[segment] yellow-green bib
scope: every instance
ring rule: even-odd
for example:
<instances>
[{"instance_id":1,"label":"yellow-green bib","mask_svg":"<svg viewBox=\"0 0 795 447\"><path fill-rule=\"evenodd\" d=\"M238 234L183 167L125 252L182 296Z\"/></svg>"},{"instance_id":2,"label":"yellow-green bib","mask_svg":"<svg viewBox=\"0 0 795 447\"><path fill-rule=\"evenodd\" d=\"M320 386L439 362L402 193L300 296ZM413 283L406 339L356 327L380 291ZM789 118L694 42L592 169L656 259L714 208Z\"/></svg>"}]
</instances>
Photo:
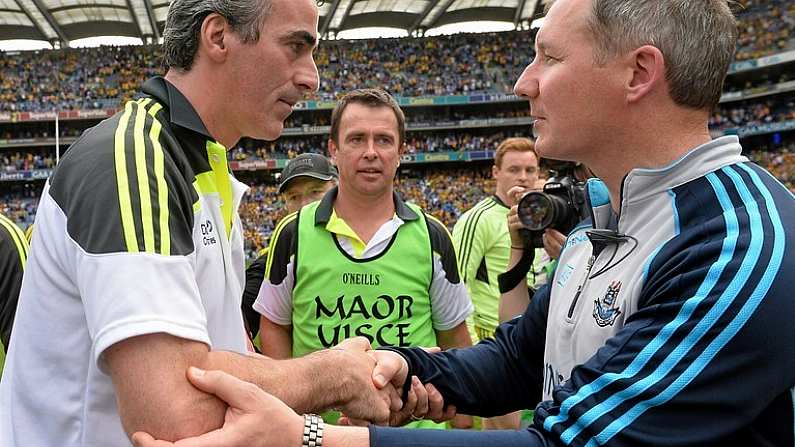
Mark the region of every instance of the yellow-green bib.
<instances>
[{"instance_id":1,"label":"yellow-green bib","mask_svg":"<svg viewBox=\"0 0 795 447\"><path fill-rule=\"evenodd\" d=\"M373 346L437 346L433 325L429 291L433 273L433 261L429 235L424 215L418 207L408 204L420 218L402 224L383 253L367 259L355 259L344 251L334 235L322 225L315 225L315 215L319 201L306 206L299 212L292 322L293 334L293 356L298 357L314 351L330 347L350 337L363 336L369 339ZM444 424L423 421L409 424L410 427L443 428ZM323 418L336 420L336 415L326 414Z\"/></svg>"}]
</instances>

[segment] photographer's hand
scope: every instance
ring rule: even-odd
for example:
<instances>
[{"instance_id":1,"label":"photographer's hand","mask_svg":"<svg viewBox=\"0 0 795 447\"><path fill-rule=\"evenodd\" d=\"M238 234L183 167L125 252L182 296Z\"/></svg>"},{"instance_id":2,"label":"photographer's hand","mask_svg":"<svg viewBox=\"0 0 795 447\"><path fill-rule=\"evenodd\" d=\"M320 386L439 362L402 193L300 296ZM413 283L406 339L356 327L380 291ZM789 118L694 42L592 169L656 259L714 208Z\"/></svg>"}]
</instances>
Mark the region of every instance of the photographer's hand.
<instances>
[{"instance_id":1,"label":"photographer's hand","mask_svg":"<svg viewBox=\"0 0 795 447\"><path fill-rule=\"evenodd\" d=\"M566 236L554 229L549 228L544 231L543 240L544 248L548 255L553 259L558 259L563 246L566 241Z\"/></svg>"},{"instance_id":2,"label":"photographer's hand","mask_svg":"<svg viewBox=\"0 0 795 447\"><path fill-rule=\"evenodd\" d=\"M517 251L519 256L517 256L515 260L512 255L509 263L508 268L509 269L516 265L521 257L521 253L525 244L523 237L520 230L524 229L524 228L518 216L518 206L514 204L511 208L507 217L507 223L509 231L512 252Z\"/></svg>"},{"instance_id":3,"label":"photographer's hand","mask_svg":"<svg viewBox=\"0 0 795 447\"><path fill-rule=\"evenodd\" d=\"M512 207L518 204L519 200L523 197L523 195L531 190L530 188L526 188L521 186L514 186L509 189L508 192L509 203L505 203L510 207Z\"/></svg>"}]
</instances>

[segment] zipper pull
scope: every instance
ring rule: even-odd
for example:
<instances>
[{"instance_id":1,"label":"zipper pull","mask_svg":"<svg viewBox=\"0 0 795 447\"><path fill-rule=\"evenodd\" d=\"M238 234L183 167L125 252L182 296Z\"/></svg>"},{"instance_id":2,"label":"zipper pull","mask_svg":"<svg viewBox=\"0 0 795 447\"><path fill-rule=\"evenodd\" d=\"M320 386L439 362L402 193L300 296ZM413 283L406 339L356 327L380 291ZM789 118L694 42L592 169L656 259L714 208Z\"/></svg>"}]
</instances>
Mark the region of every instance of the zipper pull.
<instances>
[{"instance_id":1,"label":"zipper pull","mask_svg":"<svg viewBox=\"0 0 795 447\"><path fill-rule=\"evenodd\" d=\"M587 266L587 272L585 278L579 286L572 301L568 311L568 318L572 317L574 310L582 291L589 278L590 273L594 264L597 256L593 255L588 259Z\"/></svg>"},{"instance_id":2,"label":"zipper pull","mask_svg":"<svg viewBox=\"0 0 795 447\"><path fill-rule=\"evenodd\" d=\"M568 312L568 318L572 318L573 313L577 302L583 288L583 285L580 285L578 288L576 293L570 305Z\"/></svg>"}]
</instances>

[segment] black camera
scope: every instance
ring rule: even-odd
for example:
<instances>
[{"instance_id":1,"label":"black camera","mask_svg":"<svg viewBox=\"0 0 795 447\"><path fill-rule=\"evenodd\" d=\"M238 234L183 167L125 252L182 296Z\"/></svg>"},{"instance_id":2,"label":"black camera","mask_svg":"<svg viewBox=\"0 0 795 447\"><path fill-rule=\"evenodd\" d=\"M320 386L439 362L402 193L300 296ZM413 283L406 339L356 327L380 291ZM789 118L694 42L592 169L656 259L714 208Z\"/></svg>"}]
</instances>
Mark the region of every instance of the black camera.
<instances>
[{"instance_id":1,"label":"black camera","mask_svg":"<svg viewBox=\"0 0 795 447\"><path fill-rule=\"evenodd\" d=\"M567 176L558 178L552 177L544 186L542 191L534 191L526 193L520 200L518 204L518 217L527 231L523 232L524 237L529 238L529 245L536 248L543 248L542 233L548 228L554 229L566 235L580 222L589 216L585 194L585 183L577 181L574 177Z\"/></svg>"}]
</instances>

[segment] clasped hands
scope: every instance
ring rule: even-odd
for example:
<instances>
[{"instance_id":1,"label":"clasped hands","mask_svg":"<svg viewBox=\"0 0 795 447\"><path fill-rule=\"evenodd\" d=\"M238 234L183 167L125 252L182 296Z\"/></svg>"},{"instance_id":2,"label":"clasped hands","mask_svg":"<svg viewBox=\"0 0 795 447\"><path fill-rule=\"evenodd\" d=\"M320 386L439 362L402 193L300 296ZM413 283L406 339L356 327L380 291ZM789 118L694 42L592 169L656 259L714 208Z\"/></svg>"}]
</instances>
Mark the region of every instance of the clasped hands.
<instances>
[{"instance_id":1,"label":"clasped hands","mask_svg":"<svg viewBox=\"0 0 795 447\"><path fill-rule=\"evenodd\" d=\"M402 356L392 351L372 350L369 342L364 337L356 337L345 341L331 349L313 354L328 368L319 379L325 383L338 382L340 399L337 405L344 415L339 421L340 425L365 425L369 423L397 426L419 419L427 419L440 422L452 419L457 414L454 406L445 407L442 396L433 385L421 383L416 377L408 378L408 364ZM294 445L293 440L300 439L303 428L303 419L279 399L256 386L221 371L205 371L191 367L186 376L195 387L228 403L223 427L196 437L172 442L156 440L148 433L138 432L131 438L136 447L162 447L173 446L190 447L280 445ZM404 403L401 395L406 380L412 381ZM438 352L439 348L428 348L427 352Z\"/></svg>"},{"instance_id":2,"label":"clasped hands","mask_svg":"<svg viewBox=\"0 0 795 447\"><path fill-rule=\"evenodd\" d=\"M454 406L445 407L443 398L437 389L431 384L423 384L416 376L408 377L408 364L402 356L392 351L371 350L367 341L361 337L347 340L334 349L348 349L354 347L358 350L366 347L365 351L372 361L369 370L371 384L362 383L361 388L372 388L389 406L389 414L383 412L383 407L379 409L371 406L360 411L357 405L342 408L344 415L339 421L340 425L365 425L372 423L379 425L400 426L415 420L427 419L436 422L451 420L457 414ZM411 384L404 403L401 396L407 379ZM439 347L425 348L428 353L440 352ZM358 396L357 399L366 400Z\"/></svg>"}]
</instances>

